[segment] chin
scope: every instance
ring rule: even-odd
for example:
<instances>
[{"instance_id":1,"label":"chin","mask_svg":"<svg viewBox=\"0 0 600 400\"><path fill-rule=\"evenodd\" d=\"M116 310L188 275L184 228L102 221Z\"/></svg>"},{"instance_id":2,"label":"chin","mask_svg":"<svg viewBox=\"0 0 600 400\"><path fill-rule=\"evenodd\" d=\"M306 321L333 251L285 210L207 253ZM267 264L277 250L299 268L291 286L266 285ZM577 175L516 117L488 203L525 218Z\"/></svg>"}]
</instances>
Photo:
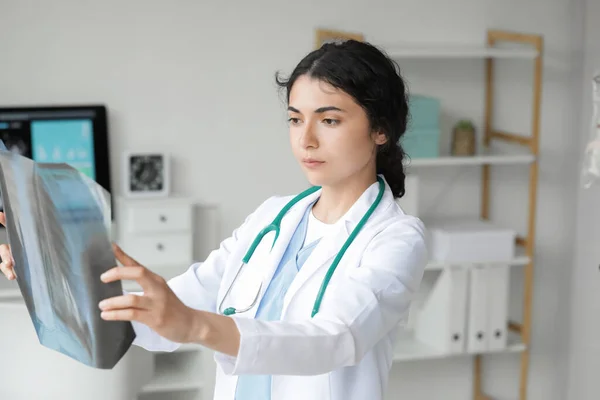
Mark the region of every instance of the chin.
<instances>
[{"instance_id":1,"label":"chin","mask_svg":"<svg viewBox=\"0 0 600 400\"><path fill-rule=\"evenodd\" d=\"M332 181L331 177L327 176L326 174L322 174L316 173L313 171L306 171L305 174L310 184L314 186L325 186L330 185Z\"/></svg>"}]
</instances>

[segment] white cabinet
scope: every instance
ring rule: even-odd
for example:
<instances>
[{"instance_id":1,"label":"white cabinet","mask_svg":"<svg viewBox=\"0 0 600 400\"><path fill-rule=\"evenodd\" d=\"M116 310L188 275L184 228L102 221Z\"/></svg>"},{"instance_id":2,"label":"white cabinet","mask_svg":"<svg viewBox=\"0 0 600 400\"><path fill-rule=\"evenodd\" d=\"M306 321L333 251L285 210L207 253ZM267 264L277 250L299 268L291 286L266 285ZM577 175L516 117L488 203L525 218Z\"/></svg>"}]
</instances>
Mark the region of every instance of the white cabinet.
<instances>
[{"instance_id":1,"label":"white cabinet","mask_svg":"<svg viewBox=\"0 0 600 400\"><path fill-rule=\"evenodd\" d=\"M153 376L149 383L144 386L138 395L137 400L163 399L186 400L209 400L213 398L214 382L214 360L212 352L198 345L184 345L173 353L153 352Z\"/></svg>"},{"instance_id":2,"label":"white cabinet","mask_svg":"<svg viewBox=\"0 0 600 400\"><path fill-rule=\"evenodd\" d=\"M203 260L206 256L195 247L202 246L206 252L215 248L218 239L216 209L215 207L197 205L193 200L185 198L139 199L121 199L116 202L115 223L116 241L125 252L152 271L168 280L184 272L196 259ZM158 352L152 353L152 377L143 388L136 399L143 400L173 399L178 400L199 400L212 399L213 395L215 364L212 351L197 345L186 345L171 353ZM125 282L124 286L125 290L133 291L142 289L134 282ZM195 226L201 226L201 232L196 232ZM200 243L196 242L197 237L201 238Z\"/></svg>"},{"instance_id":3,"label":"white cabinet","mask_svg":"<svg viewBox=\"0 0 600 400\"><path fill-rule=\"evenodd\" d=\"M117 203L116 216L117 238L119 244L124 251L143 265L161 274L167 269L179 268L188 266L192 264L194 256L193 251L193 241L194 233L193 229L194 203L188 199L168 199L137 199L133 200L119 199Z\"/></svg>"}]
</instances>

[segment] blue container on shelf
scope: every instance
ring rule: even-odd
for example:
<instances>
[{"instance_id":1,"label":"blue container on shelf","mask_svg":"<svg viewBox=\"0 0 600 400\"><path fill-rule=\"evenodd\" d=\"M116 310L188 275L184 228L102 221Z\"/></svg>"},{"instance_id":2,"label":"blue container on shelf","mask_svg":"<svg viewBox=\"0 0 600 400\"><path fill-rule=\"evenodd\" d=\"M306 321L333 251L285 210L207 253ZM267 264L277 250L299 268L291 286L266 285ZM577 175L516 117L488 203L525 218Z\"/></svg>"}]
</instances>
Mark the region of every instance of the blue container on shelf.
<instances>
[{"instance_id":1,"label":"blue container on shelf","mask_svg":"<svg viewBox=\"0 0 600 400\"><path fill-rule=\"evenodd\" d=\"M411 95L409 98L409 126L416 129L421 128L438 128L439 124L441 108L440 100L436 98L422 95Z\"/></svg>"},{"instance_id":2,"label":"blue container on shelf","mask_svg":"<svg viewBox=\"0 0 600 400\"><path fill-rule=\"evenodd\" d=\"M409 129L400 140L400 144L410 159L421 158L430 158L439 157L440 128L436 127L430 128Z\"/></svg>"},{"instance_id":3,"label":"blue container on shelf","mask_svg":"<svg viewBox=\"0 0 600 400\"><path fill-rule=\"evenodd\" d=\"M410 116L407 130L401 139L400 143L404 150L411 159L420 158L430 158L439 157L440 129L440 119L441 107L440 100L433 97L421 95L411 95L409 99L409 110Z\"/></svg>"}]
</instances>

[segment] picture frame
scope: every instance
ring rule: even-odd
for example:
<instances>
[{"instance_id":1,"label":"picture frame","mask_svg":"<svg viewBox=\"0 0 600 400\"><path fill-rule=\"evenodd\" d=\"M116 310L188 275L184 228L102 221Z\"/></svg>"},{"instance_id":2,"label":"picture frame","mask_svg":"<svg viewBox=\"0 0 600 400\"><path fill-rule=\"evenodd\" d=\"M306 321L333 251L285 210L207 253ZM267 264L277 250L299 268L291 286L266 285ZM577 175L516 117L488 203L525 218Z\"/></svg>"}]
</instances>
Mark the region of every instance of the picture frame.
<instances>
[{"instance_id":1,"label":"picture frame","mask_svg":"<svg viewBox=\"0 0 600 400\"><path fill-rule=\"evenodd\" d=\"M364 34L357 32L346 31L329 29L324 29L320 28L315 31L315 48L320 48L324 44L330 42L349 40L351 39L364 42L365 38Z\"/></svg>"},{"instance_id":2,"label":"picture frame","mask_svg":"<svg viewBox=\"0 0 600 400\"><path fill-rule=\"evenodd\" d=\"M122 171L123 181L123 192L125 197L130 198L146 198L169 197L171 188L171 162L170 155L159 151L153 152L125 151L123 154Z\"/></svg>"}]
</instances>

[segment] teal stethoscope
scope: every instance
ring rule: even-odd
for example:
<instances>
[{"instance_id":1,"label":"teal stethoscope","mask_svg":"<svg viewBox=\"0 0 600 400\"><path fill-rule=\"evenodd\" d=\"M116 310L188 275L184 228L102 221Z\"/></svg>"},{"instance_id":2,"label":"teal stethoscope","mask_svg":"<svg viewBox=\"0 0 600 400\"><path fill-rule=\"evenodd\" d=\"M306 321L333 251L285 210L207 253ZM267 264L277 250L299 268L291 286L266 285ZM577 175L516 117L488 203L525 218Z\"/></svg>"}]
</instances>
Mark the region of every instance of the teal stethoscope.
<instances>
[{"instance_id":1,"label":"teal stethoscope","mask_svg":"<svg viewBox=\"0 0 600 400\"><path fill-rule=\"evenodd\" d=\"M238 270L224 297L219 306L219 312L225 315L230 315L242 313L251 309L256 303L262 288L262 281L254 298L249 306L242 309L238 309L231 307L222 310L224 300L226 299L245 264L248 264L255 250L265 235L272 231L275 231L275 236L272 247L272 249L279 235L281 222L286 213L299 201L321 188L318 186L314 186L297 195L285 205L272 222L259 232L242 260L242 264ZM378 176L379 192L376 199L354 229L344 244L329 268L316 298L312 312L312 318L318 312L326 289L333 274L345 252L381 201L385 190L384 180Z\"/></svg>"}]
</instances>

